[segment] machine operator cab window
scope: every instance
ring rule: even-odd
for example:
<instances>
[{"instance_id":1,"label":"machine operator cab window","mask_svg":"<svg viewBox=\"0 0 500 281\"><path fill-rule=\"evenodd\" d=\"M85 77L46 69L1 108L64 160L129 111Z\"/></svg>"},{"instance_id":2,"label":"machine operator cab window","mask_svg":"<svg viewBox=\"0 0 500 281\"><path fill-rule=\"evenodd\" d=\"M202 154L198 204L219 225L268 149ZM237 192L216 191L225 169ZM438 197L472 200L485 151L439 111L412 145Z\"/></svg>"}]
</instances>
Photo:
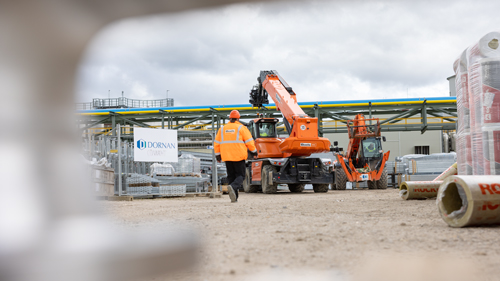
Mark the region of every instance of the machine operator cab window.
<instances>
[{"instance_id":1,"label":"machine operator cab window","mask_svg":"<svg viewBox=\"0 0 500 281\"><path fill-rule=\"evenodd\" d=\"M381 149L381 144L379 139L374 138L370 138L362 141L363 153L364 157L367 158L377 158L381 157L380 153Z\"/></svg>"},{"instance_id":2,"label":"machine operator cab window","mask_svg":"<svg viewBox=\"0 0 500 281\"><path fill-rule=\"evenodd\" d=\"M276 138L276 136L275 123L262 122L257 124L258 137L265 138Z\"/></svg>"}]
</instances>

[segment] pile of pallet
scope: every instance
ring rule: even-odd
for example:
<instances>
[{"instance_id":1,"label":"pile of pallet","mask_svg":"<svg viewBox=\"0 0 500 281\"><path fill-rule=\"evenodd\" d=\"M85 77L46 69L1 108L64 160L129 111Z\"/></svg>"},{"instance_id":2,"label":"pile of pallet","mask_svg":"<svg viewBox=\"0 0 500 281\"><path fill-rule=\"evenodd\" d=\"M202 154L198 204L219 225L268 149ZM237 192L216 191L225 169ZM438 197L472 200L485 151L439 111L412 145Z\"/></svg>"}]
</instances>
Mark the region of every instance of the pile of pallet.
<instances>
[{"instance_id":1,"label":"pile of pallet","mask_svg":"<svg viewBox=\"0 0 500 281\"><path fill-rule=\"evenodd\" d=\"M91 177L91 182L92 190L95 191L95 195L99 197L104 196L114 196L114 171L112 168L108 168L103 166L90 165Z\"/></svg>"}]
</instances>

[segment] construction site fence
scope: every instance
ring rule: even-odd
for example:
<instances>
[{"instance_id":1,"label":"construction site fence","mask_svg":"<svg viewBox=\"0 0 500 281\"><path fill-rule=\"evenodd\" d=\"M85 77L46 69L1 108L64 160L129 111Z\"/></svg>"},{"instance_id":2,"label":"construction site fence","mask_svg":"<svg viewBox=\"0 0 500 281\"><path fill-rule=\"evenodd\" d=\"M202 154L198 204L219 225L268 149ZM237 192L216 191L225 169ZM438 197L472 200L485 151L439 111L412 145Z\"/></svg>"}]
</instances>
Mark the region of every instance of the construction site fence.
<instances>
[{"instance_id":1,"label":"construction site fence","mask_svg":"<svg viewBox=\"0 0 500 281\"><path fill-rule=\"evenodd\" d=\"M123 139L117 136L96 135L90 136L82 140L82 155L90 162L106 165L113 170L115 175L114 184L114 195L147 196L183 196L189 193L207 193L213 184L212 176L213 170L217 170L216 182L219 187L226 177L226 170L224 165L213 161L212 134L208 132L197 133L178 131L179 154L178 162L170 162L156 163L168 167L173 167L164 171L158 169L154 170L154 162L140 162L134 161L134 146L133 139Z\"/></svg>"}]
</instances>

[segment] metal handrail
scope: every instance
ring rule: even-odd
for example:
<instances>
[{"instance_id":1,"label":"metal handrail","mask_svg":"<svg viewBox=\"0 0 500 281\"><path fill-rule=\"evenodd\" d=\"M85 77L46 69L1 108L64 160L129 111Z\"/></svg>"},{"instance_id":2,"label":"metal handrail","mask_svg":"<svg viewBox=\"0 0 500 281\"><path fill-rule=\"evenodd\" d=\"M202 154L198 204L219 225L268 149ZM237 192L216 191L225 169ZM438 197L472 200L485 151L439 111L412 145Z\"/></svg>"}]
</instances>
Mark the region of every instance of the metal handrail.
<instances>
[{"instance_id":1,"label":"metal handrail","mask_svg":"<svg viewBox=\"0 0 500 281\"><path fill-rule=\"evenodd\" d=\"M141 108L162 107L174 107L174 99L170 98L154 100L143 100L131 99L123 97L117 98L108 98L104 99L96 98L93 99L92 104L93 109L121 108Z\"/></svg>"}]
</instances>

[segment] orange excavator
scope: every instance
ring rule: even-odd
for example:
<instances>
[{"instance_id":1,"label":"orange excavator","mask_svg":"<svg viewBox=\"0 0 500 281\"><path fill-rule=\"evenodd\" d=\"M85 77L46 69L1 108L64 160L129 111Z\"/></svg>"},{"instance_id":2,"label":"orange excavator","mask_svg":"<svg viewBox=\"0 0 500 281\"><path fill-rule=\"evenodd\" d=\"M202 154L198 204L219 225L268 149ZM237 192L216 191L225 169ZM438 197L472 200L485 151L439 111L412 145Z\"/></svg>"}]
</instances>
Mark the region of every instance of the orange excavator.
<instances>
[{"instance_id":1,"label":"orange excavator","mask_svg":"<svg viewBox=\"0 0 500 281\"><path fill-rule=\"evenodd\" d=\"M387 172L385 168L385 164L389 157L390 151L383 153L381 142L386 140L384 136L381 137L380 128L380 123L378 118L366 119L363 114L357 114L353 120L348 120L347 125L349 140L348 148L345 155L337 154L337 162L335 165L335 188L339 190L345 190L347 182L354 182L367 181L368 189L385 189L387 186Z\"/></svg>"},{"instance_id":2,"label":"orange excavator","mask_svg":"<svg viewBox=\"0 0 500 281\"><path fill-rule=\"evenodd\" d=\"M287 184L290 192L303 192L305 184L312 184L314 192L327 192L330 184L333 180L333 174L330 170L331 159L310 158L311 154L332 151L329 139L318 136L318 119L307 115L298 105L295 92L276 71L261 71L258 79L258 84L251 89L249 101L253 107L261 108L269 102L269 96L274 100L277 110L281 111L284 125L289 136L285 138L278 137L277 130L278 118L258 118L250 121L247 125L255 141L258 154L257 159L248 160L245 180L243 186L245 192L251 192L276 193L278 184Z\"/></svg>"}]
</instances>

